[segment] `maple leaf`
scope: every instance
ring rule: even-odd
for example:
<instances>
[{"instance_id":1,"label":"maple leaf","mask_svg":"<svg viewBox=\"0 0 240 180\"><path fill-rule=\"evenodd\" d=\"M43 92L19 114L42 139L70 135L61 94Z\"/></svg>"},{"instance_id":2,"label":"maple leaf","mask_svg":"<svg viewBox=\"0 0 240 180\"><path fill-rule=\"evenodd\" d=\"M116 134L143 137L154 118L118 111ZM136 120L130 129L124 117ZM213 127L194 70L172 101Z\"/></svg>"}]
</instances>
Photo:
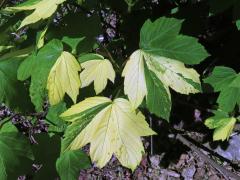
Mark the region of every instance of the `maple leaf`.
<instances>
[{"instance_id":1,"label":"maple leaf","mask_svg":"<svg viewBox=\"0 0 240 180\"><path fill-rule=\"evenodd\" d=\"M236 73L233 69L226 67L222 66L218 66L214 68L214 69L211 76L207 77L204 81L205 83L209 83L214 89L215 92L220 92L219 96L217 100L220 109L224 111L229 112L233 111L236 105L240 106L240 86L239 88L240 80L240 75Z\"/></svg>"},{"instance_id":2,"label":"maple leaf","mask_svg":"<svg viewBox=\"0 0 240 180\"><path fill-rule=\"evenodd\" d=\"M124 91L127 96L134 107L137 108L142 102L145 96L146 98L146 105L149 111L166 120L169 120L171 108L171 97L169 89L170 88L181 94L197 93L201 91L201 85L198 73L194 69L185 67L184 63L189 64L197 64L207 57L208 55L203 46L197 42L197 39L187 36L179 35L181 27L183 21L178 19L162 17L153 22L147 20L142 27L140 35L140 49L139 49L132 53L124 68L122 75L124 78Z\"/></svg>"},{"instance_id":3,"label":"maple leaf","mask_svg":"<svg viewBox=\"0 0 240 180\"><path fill-rule=\"evenodd\" d=\"M220 140L225 141L223 140L228 140L232 132L236 122L237 121L236 118L232 117L229 117L227 113L222 111L215 111L215 115L205 120L205 125L210 129L214 129L213 138L214 141Z\"/></svg>"},{"instance_id":4,"label":"maple leaf","mask_svg":"<svg viewBox=\"0 0 240 180\"><path fill-rule=\"evenodd\" d=\"M96 94L98 94L102 92L105 88L107 84L108 79L112 82L114 83L115 76L115 72L112 65L109 60L105 59L104 58L103 56L96 54L89 54L82 57L81 56L80 61L85 61L81 63L83 70L80 75L81 80L82 84L82 87L85 87L89 85L93 82L94 82L94 87Z\"/></svg>"},{"instance_id":5,"label":"maple leaf","mask_svg":"<svg viewBox=\"0 0 240 180\"><path fill-rule=\"evenodd\" d=\"M136 50L130 57L123 71L124 81L124 90L126 95L128 95L130 101L136 109L141 103L146 95L147 105L150 111L161 117L168 120L171 107L171 96L169 91L169 87L178 92L182 94L196 93L200 92L200 85L199 74L195 70L190 68L186 68L182 62L167 58L156 55L152 55L145 52L141 50ZM156 105L159 109L156 109ZM162 105L160 107L157 105Z\"/></svg>"},{"instance_id":6,"label":"maple leaf","mask_svg":"<svg viewBox=\"0 0 240 180\"><path fill-rule=\"evenodd\" d=\"M27 25L35 23L41 20L47 19L48 18L53 15L53 14L57 9L59 4L60 4L67 0L30 0L28 1L27 1L14 7L10 7L6 8L6 11L15 12L21 11L25 11L34 10L34 12L28 16L22 21L20 27L17 29L19 29Z\"/></svg>"},{"instance_id":7,"label":"maple leaf","mask_svg":"<svg viewBox=\"0 0 240 180\"><path fill-rule=\"evenodd\" d=\"M67 52L63 51L52 68L49 74L48 79L47 85L49 100L51 105L54 105L60 102L63 98L66 92L69 96L70 96L74 103L76 103L77 95L78 97L80 87L81 85L79 76L79 72L81 68L78 62L73 55Z\"/></svg>"},{"instance_id":8,"label":"maple leaf","mask_svg":"<svg viewBox=\"0 0 240 180\"><path fill-rule=\"evenodd\" d=\"M93 162L95 162L101 168L109 161L114 153L122 165L131 169L134 170L141 160L144 149L143 145L141 141L141 136L147 136L155 134L155 132L149 128L144 116L141 112L136 113L131 104L128 100L122 98L118 98L113 101L105 97L91 97L73 106L61 115L62 118L73 123L68 128L65 135L68 143L65 146L65 150L68 149L73 150L78 149L89 143L91 144L90 149L90 156ZM86 126L86 120L88 123Z\"/></svg>"}]
</instances>

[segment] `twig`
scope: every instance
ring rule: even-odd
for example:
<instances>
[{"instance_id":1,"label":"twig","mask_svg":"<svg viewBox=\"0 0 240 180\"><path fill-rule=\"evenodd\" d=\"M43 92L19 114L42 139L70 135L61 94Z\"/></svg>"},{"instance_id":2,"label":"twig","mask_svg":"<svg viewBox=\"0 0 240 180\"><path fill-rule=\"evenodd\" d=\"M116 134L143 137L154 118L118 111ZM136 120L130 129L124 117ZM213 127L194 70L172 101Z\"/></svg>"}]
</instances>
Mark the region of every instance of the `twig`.
<instances>
[{"instance_id":1,"label":"twig","mask_svg":"<svg viewBox=\"0 0 240 180\"><path fill-rule=\"evenodd\" d=\"M3 125L12 119L19 114L14 114L9 117L4 119L5 120L0 121L0 129L1 129Z\"/></svg>"},{"instance_id":2,"label":"twig","mask_svg":"<svg viewBox=\"0 0 240 180\"><path fill-rule=\"evenodd\" d=\"M223 167L211 159L201 151L199 150L197 146L196 146L188 140L181 135L179 134L177 134L176 139L177 139L185 145L189 147L192 151L196 152L202 159L204 161L208 163L217 170L225 177L230 177L234 179L239 180L240 178L240 176L237 175Z\"/></svg>"},{"instance_id":3,"label":"twig","mask_svg":"<svg viewBox=\"0 0 240 180\"><path fill-rule=\"evenodd\" d=\"M104 50L109 58L109 59L114 66L116 67L117 71L119 71L120 73L121 70L118 64L117 64L109 51L104 45L100 44L100 45Z\"/></svg>"}]
</instances>

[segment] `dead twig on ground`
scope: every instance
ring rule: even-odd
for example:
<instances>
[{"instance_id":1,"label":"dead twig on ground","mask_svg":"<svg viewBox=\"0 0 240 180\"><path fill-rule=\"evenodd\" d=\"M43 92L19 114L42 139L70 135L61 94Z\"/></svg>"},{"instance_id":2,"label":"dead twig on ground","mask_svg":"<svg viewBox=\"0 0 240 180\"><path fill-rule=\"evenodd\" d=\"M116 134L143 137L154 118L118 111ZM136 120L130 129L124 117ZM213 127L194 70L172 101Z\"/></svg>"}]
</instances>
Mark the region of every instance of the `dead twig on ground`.
<instances>
[{"instance_id":1,"label":"dead twig on ground","mask_svg":"<svg viewBox=\"0 0 240 180\"><path fill-rule=\"evenodd\" d=\"M176 139L183 143L185 145L189 147L190 149L198 154L202 160L209 164L222 174L225 178L232 178L236 180L240 180L240 176L239 176L228 170L211 159L206 155L196 146L191 142L184 137L180 134L177 134Z\"/></svg>"}]
</instances>

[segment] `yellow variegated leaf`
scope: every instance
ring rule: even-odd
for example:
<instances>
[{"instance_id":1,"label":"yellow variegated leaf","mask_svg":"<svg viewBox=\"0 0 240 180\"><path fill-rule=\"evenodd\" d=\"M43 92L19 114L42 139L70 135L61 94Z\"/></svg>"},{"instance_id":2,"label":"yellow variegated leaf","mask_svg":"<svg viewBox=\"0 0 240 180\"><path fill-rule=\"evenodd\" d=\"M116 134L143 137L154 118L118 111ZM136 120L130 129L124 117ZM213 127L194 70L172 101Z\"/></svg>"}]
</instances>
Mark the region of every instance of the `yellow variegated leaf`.
<instances>
[{"instance_id":1,"label":"yellow variegated leaf","mask_svg":"<svg viewBox=\"0 0 240 180\"><path fill-rule=\"evenodd\" d=\"M107 98L103 97L99 97L95 96L97 97L91 97L84 100L79 103L74 105L69 109L62 114L61 115L62 117L73 117L73 116L76 118L67 119L65 118L65 120L72 122L79 118L76 115L76 117L73 115L83 113L85 111L99 105L106 103L111 103L111 100Z\"/></svg>"},{"instance_id":2,"label":"yellow variegated leaf","mask_svg":"<svg viewBox=\"0 0 240 180\"><path fill-rule=\"evenodd\" d=\"M130 101L136 109L142 102L145 96L148 95L148 91L153 89L147 89L146 84L147 84L145 76L145 68L148 68L151 72L155 74L157 78L161 81L162 85L165 89L170 99L171 99L169 91L169 87L170 87L177 92L184 94L194 93L198 93L200 90L200 82L199 75L194 69L185 67L184 63L176 60L147 53L142 50L137 50L132 54L123 71L123 76L125 77L124 82L124 90ZM156 93L155 96L159 96ZM146 66L143 65L146 63Z\"/></svg>"},{"instance_id":3,"label":"yellow variegated leaf","mask_svg":"<svg viewBox=\"0 0 240 180\"><path fill-rule=\"evenodd\" d=\"M43 30L38 33L37 44L36 44L38 49L42 48L44 45L44 41L45 35L48 29L48 26L46 26Z\"/></svg>"},{"instance_id":4,"label":"yellow variegated leaf","mask_svg":"<svg viewBox=\"0 0 240 180\"><path fill-rule=\"evenodd\" d=\"M78 62L75 58L74 56L69 53L64 51L57 60L50 72L48 78L47 86L49 99L51 105L53 105L59 103L63 98L65 94L65 93L69 95L74 102L75 104L78 95L79 93L79 89L81 85L79 76L79 72L81 68Z\"/></svg>"},{"instance_id":5,"label":"yellow variegated leaf","mask_svg":"<svg viewBox=\"0 0 240 180\"><path fill-rule=\"evenodd\" d=\"M198 93L200 89L198 89L191 84L188 80L194 81L192 82L199 85L200 83L199 75L194 69L190 68L186 68L184 64L182 62L171 59L164 57L152 55L145 53L144 56L147 60L147 64L150 70L152 70L162 82L165 86L170 87L177 92L183 94Z\"/></svg>"},{"instance_id":6,"label":"yellow variegated leaf","mask_svg":"<svg viewBox=\"0 0 240 180\"><path fill-rule=\"evenodd\" d=\"M25 18L22 22L19 28L19 29L27 25L35 23L41 20L43 20L49 18L57 9L58 5L62 3L67 0L42 0L36 3L29 3L29 5L26 1L25 5L22 5L14 7L10 7L5 10L12 11L21 11L34 10L34 12Z\"/></svg>"},{"instance_id":7,"label":"yellow variegated leaf","mask_svg":"<svg viewBox=\"0 0 240 180\"><path fill-rule=\"evenodd\" d=\"M126 96L127 94L130 101L133 105L133 107L137 108L141 103L142 103L143 99L147 93L147 91L144 73L144 58L141 50L137 50L131 55L123 71L122 76L124 76L125 77L124 82L124 89Z\"/></svg>"},{"instance_id":8,"label":"yellow variegated leaf","mask_svg":"<svg viewBox=\"0 0 240 180\"><path fill-rule=\"evenodd\" d=\"M73 116L73 112L78 116L82 113L88 114L87 113L90 109L87 110L87 108L94 108L93 104L95 103L95 107L99 105L98 101L102 103L110 102L108 106L103 107L94 117L89 113L89 115L92 119L90 123L78 134L70 144L70 149L74 150L80 148L89 143L90 143L90 156L93 162L95 162L100 168L106 165L107 161L108 162L114 153L122 165L131 169L134 170L141 160L142 156L144 152L144 148L141 141L141 136L146 136L155 134L155 132L150 129L145 119L145 118L141 112L137 113L132 107L131 103L125 99L121 98L116 99L113 101L107 98L94 97L85 100L74 106L61 115L64 119L72 116L74 124L77 117ZM84 119L79 119L79 117L77 121L84 121ZM83 118L87 118L86 116Z\"/></svg>"},{"instance_id":9,"label":"yellow variegated leaf","mask_svg":"<svg viewBox=\"0 0 240 180\"><path fill-rule=\"evenodd\" d=\"M94 82L94 87L96 94L98 94L102 92L105 88L107 84L108 79L112 82L114 83L115 77L115 72L112 65L109 60L105 59L98 59L100 60L95 59L93 60L87 61L81 64L81 65L84 70L81 72L80 77L82 83L82 87L85 87Z\"/></svg>"},{"instance_id":10,"label":"yellow variegated leaf","mask_svg":"<svg viewBox=\"0 0 240 180\"><path fill-rule=\"evenodd\" d=\"M214 141L221 140L223 141L227 139L228 140L232 132L236 122L236 119L234 118L229 118L231 119L227 119L228 123L225 123L227 124L216 129L215 130L213 135L213 139Z\"/></svg>"},{"instance_id":11,"label":"yellow variegated leaf","mask_svg":"<svg viewBox=\"0 0 240 180\"><path fill-rule=\"evenodd\" d=\"M232 117L217 118L211 117L212 118L208 118L205 122L205 124L208 128L213 129L215 129L213 135L213 140L216 141L220 140L225 141L223 140L228 140L232 132L236 122L236 118Z\"/></svg>"}]
</instances>

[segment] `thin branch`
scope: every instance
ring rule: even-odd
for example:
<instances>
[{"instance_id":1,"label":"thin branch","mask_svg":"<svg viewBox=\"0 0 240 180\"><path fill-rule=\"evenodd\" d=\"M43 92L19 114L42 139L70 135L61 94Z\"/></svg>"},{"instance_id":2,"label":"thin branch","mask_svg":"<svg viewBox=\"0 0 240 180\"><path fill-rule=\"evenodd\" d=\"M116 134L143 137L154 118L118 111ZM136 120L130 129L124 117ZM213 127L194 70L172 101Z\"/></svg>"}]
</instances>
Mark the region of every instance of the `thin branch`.
<instances>
[{"instance_id":1,"label":"thin branch","mask_svg":"<svg viewBox=\"0 0 240 180\"><path fill-rule=\"evenodd\" d=\"M0 122L0 129L1 129L3 125L9 121L11 121L14 117L18 115L19 114L15 114L11 115L11 116L6 118L1 121Z\"/></svg>"},{"instance_id":2,"label":"thin branch","mask_svg":"<svg viewBox=\"0 0 240 180\"><path fill-rule=\"evenodd\" d=\"M109 58L109 59L113 65L114 66L116 67L117 71L119 71L120 73L121 70L119 66L114 59L109 51L104 45L100 44L100 45L104 50Z\"/></svg>"},{"instance_id":3,"label":"thin branch","mask_svg":"<svg viewBox=\"0 0 240 180\"><path fill-rule=\"evenodd\" d=\"M225 177L230 177L234 179L239 180L240 178L240 176L239 176L228 170L211 159L201 151L200 152L199 148L192 143L184 137L182 135L178 134L177 133L176 139L177 139L185 145L189 147L190 149L198 154L202 160L208 163L217 170Z\"/></svg>"}]
</instances>

